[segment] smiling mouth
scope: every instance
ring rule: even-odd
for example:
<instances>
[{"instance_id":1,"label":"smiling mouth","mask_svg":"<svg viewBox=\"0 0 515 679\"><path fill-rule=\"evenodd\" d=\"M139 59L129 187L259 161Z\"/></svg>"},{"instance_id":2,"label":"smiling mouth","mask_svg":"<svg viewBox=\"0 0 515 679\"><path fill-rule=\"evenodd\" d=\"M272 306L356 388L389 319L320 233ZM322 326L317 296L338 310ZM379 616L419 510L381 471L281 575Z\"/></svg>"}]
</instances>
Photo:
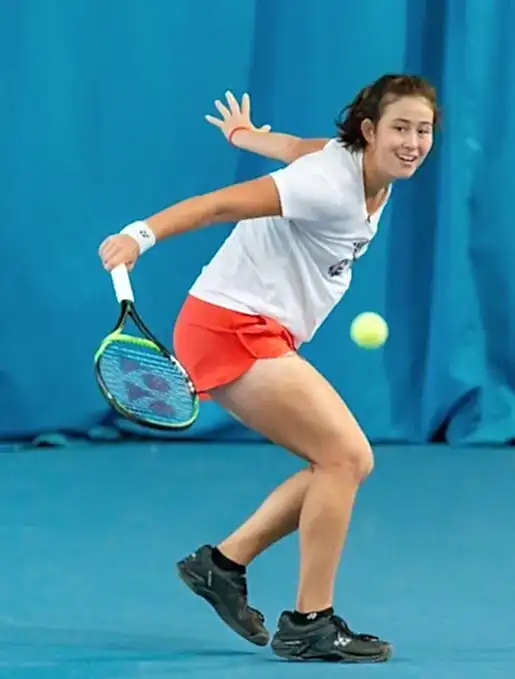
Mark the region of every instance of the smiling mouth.
<instances>
[{"instance_id":1,"label":"smiling mouth","mask_svg":"<svg viewBox=\"0 0 515 679\"><path fill-rule=\"evenodd\" d=\"M396 157L404 163L410 164L414 164L417 159L417 155L403 154L395 153Z\"/></svg>"}]
</instances>

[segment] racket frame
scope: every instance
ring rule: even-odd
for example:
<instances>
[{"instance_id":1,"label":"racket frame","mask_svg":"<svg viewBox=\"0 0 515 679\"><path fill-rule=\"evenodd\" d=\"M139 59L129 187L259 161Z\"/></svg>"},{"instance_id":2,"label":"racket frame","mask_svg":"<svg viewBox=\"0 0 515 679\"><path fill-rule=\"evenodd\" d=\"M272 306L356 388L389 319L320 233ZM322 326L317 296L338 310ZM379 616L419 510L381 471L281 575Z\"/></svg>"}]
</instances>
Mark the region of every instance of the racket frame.
<instances>
[{"instance_id":1,"label":"racket frame","mask_svg":"<svg viewBox=\"0 0 515 679\"><path fill-rule=\"evenodd\" d=\"M127 419L143 427L165 431L184 430L193 425L199 415L199 398L192 381L187 372L179 362L151 332L140 317L135 307L133 294L125 267L122 277L126 278L124 291L126 295L119 294L119 287L115 286L120 307L120 313L115 325L111 332L103 339L94 356L95 376L102 393L113 409ZM106 347L114 341L127 342L157 350L169 360L182 375L190 393L192 401L192 416L184 422L179 424L167 424L160 422L152 422L138 416L126 408L111 394L102 377L100 369L100 359ZM123 329L129 318L133 321L144 337L136 337L132 335L123 333ZM113 272L113 282L120 279L120 267L117 272Z\"/></svg>"}]
</instances>

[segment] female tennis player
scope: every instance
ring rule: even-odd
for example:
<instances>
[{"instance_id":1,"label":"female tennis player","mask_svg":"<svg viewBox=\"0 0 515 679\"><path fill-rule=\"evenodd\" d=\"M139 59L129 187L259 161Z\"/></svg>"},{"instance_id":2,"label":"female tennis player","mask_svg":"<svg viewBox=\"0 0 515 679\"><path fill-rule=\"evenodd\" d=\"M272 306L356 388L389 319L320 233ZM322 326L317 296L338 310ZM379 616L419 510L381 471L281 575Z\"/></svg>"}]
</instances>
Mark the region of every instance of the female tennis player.
<instances>
[{"instance_id":1,"label":"female tennis player","mask_svg":"<svg viewBox=\"0 0 515 679\"><path fill-rule=\"evenodd\" d=\"M362 90L345 110L334 139L307 140L254 128L250 118L250 99L245 95L241 107L230 93L226 104L216 102L221 118L208 117L234 145L289 164L265 176L185 200L126 227L103 242L99 254L107 271L122 263L132 266L140 254L160 239L219 222L237 222L236 227L195 281L177 319L174 332L174 351L203 397L212 398L250 427L307 462L307 467L278 487L246 522L217 546L204 545L178 563L179 574L194 592L205 598L232 629L254 644L265 645L270 640L263 615L247 603L246 566L266 548L297 529L300 537L300 569L295 610L282 612L272 642L272 650L282 658L350 662L380 662L391 657L391 644L373 635L355 633L333 610L335 579L357 491L373 468L373 455L366 437L341 397L318 371L298 354L299 345L310 340L349 287L353 263L368 249L395 180L411 178L431 150L438 114L434 90L422 78L405 75L386 75Z\"/></svg>"}]
</instances>

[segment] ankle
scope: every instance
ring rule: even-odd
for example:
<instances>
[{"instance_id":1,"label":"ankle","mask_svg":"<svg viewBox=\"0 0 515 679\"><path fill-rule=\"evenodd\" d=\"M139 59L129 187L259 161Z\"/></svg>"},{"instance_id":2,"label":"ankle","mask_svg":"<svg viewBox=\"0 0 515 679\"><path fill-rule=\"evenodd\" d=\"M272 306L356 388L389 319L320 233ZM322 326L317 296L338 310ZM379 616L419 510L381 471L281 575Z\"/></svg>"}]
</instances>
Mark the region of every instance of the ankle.
<instances>
[{"instance_id":1,"label":"ankle","mask_svg":"<svg viewBox=\"0 0 515 679\"><path fill-rule=\"evenodd\" d=\"M331 617L334 613L333 607L328 607L324 609L306 612L302 612L295 610L292 614L291 618L293 623L297 625L304 625L312 623L317 620L321 618L326 618Z\"/></svg>"},{"instance_id":2,"label":"ankle","mask_svg":"<svg viewBox=\"0 0 515 679\"><path fill-rule=\"evenodd\" d=\"M234 571L242 574L246 574L246 566L226 556L217 546L212 547L212 555L213 561L218 568L229 571Z\"/></svg>"},{"instance_id":3,"label":"ankle","mask_svg":"<svg viewBox=\"0 0 515 679\"><path fill-rule=\"evenodd\" d=\"M245 536L231 536L227 539L217 544L216 547L222 554L234 562L247 567L257 554L256 549L259 547L256 543L256 539L250 539Z\"/></svg>"}]
</instances>

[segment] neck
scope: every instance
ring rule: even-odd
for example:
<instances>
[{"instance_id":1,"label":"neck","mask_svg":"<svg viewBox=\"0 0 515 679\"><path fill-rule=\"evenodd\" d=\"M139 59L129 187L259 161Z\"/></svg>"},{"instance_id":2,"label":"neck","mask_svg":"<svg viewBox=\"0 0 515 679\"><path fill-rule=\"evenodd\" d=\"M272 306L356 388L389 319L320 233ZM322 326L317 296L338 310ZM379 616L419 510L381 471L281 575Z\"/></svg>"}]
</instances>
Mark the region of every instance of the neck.
<instances>
[{"instance_id":1,"label":"neck","mask_svg":"<svg viewBox=\"0 0 515 679\"><path fill-rule=\"evenodd\" d=\"M366 198L373 198L385 192L388 188L391 182L391 178L378 171L370 152L369 149L365 149L363 156L363 174L365 194Z\"/></svg>"}]
</instances>

